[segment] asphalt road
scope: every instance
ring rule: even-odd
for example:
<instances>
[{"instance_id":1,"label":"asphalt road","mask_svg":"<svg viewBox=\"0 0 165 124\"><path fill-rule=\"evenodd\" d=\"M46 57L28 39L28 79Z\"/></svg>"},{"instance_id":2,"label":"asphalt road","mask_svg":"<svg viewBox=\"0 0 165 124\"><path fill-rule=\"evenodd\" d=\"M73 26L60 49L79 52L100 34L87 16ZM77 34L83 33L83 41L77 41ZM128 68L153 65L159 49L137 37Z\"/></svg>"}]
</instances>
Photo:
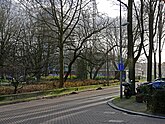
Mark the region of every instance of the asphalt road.
<instances>
[{"instance_id":1,"label":"asphalt road","mask_svg":"<svg viewBox=\"0 0 165 124\"><path fill-rule=\"evenodd\" d=\"M161 119L151 118L142 116L132 115L116 110L110 107L107 103L112 97L119 94L119 92L118 88L110 88L106 89L93 91L83 92L76 94L60 97L52 99L44 99L21 103L9 105L0 106L0 124L165 124L165 120Z\"/></svg>"}]
</instances>

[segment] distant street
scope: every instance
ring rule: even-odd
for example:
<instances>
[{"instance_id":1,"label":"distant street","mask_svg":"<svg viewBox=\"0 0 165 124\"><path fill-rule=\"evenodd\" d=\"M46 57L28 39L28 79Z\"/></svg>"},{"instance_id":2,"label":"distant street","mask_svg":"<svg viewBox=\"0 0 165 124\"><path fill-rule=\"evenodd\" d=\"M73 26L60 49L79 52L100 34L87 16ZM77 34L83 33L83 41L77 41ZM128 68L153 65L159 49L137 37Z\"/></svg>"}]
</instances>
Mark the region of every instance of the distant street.
<instances>
[{"instance_id":1,"label":"distant street","mask_svg":"<svg viewBox=\"0 0 165 124\"><path fill-rule=\"evenodd\" d=\"M111 88L100 90L91 91L78 93L78 94L69 95L52 99L46 99L38 100L27 102L15 104L10 105L0 106L0 124L165 124L165 120L134 115L127 114L117 110L113 109L108 105L107 106L107 101L111 99L114 96L119 94L119 90L116 86L116 88Z\"/></svg>"}]
</instances>

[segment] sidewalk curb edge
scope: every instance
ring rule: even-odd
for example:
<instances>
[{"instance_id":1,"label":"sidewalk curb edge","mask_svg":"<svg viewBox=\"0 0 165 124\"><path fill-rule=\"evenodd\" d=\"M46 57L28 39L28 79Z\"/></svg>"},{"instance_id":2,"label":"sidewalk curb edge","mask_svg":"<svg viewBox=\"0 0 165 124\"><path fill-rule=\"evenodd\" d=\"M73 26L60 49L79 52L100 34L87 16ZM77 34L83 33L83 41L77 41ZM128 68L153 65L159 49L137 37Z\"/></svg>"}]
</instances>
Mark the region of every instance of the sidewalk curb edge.
<instances>
[{"instance_id":1,"label":"sidewalk curb edge","mask_svg":"<svg viewBox=\"0 0 165 124\"><path fill-rule=\"evenodd\" d=\"M116 98L112 98L111 100L107 102L108 105L113 108L120 111L130 114L138 115L150 117L155 118L161 119L165 119L165 116L161 116L149 114L144 113L140 112L137 112L129 110L122 108L119 107L113 104L112 101Z\"/></svg>"}]
</instances>

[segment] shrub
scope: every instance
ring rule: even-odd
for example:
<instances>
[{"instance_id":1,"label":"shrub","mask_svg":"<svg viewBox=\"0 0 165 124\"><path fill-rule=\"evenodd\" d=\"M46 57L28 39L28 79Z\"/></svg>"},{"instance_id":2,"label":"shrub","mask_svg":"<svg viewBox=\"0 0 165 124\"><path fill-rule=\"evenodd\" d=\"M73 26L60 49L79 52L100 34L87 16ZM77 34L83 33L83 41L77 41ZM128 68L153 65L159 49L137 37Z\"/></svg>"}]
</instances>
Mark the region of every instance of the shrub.
<instances>
[{"instance_id":1,"label":"shrub","mask_svg":"<svg viewBox=\"0 0 165 124\"><path fill-rule=\"evenodd\" d=\"M44 77L42 75L41 79L47 81L51 81L60 79L59 78L59 76L54 76L51 75Z\"/></svg>"},{"instance_id":2,"label":"shrub","mask_svg":"<svg viewBox=\"0 0 165 124\"><path fill-rule=\"evenodd\" d=\"M145 84L146 85L141 85L136 88L137 92L136 97L136 102L142 103L143 102L148 102L149 104L150 100L150 97L152 93L151 91L152 91L150 87L149 86Z\"/></svg>"},{"instance_id":3,"label":"shrub","mask_svg":"<svg viewBox=\"0 0 165 124\"><path fill-rule=\"evenodd\" d=\"M98 76L97 75L96 80L107 80L107 76ZM114 77L112 76L108 78L110 79L108 80L114 80Z\"/></svg>"},{"instance_id":4,"label":"shrub","mask_svg":"<svg viewBox=\"0 0 165 124\"><path fill-rule=\"evenodd\" d=\"M143 103L144 99L144 96L146 96L142 93L138 94L136 94L136 102L141 103Z\"/></svg>"},{"instance_id":5,"label":"shrub","mask_svg":"<svg viewBox=\"0 0 165 124\"><path fill-rule=\"evenodd\" d=\"M94 80L85 80L83 81L74 81L76 82L71 81L69 82L65 82L64 87L76 87L81 86L94 85L98 84L98 82Z\"/></svg>"},{"instance_id":6,"label":"shrub","mask_svg":"<svg viewBox=\"0 0 165 124\"><path fill-rule=\"evenodd\" d=\"M158 113L165 114L165 89L161 90L159 90L155 91L155 92L152 96L149 108L153 113Z\"/></svg>"},{"instance_id":7,"label":"shrub","mask_svg":"<svg viewBox=\"0 0 165 124\"><path fill-rule=\"evenodd\" d=\"M37 82L37 81L36 77L31 76L27 76L29 77L26 77L26 83L28 84L32 84L36 82Z\"/></svg>"},{"instance_id":8,"label":"shrub","mask_svg":"<svg viewBox=\"0 0 165 124\"><path fill-rule=\"evenodd\" d=\"M9 86L1 86L0 89L0 95L11 94L13 93L13 89Z\"/></svg>"},{"instance_id":9,"label":"shrub","mask_svg":"<svg viewBox=\"0 0 165 124\"><path fill-rule=\"evenodd\" d=\"M0 79L0 83L5 83L10 81L6 79Z\"/></svg>"},{"instance_id":10,"label":"shrub","mask_svg":"<svg viewBox=\"0 0 165 124\"><path fill-rule=\"evenodd\" d=\"M149 94L150 92L150 87L149 89L148 85L141 85L137 87L137 91L138 93Z\"/></svg>"},{"instance_id":11,"label":"shrub","mask_svg":"<svg viewBox=\"0 0 165 124\"><path fill-rule=\"evenodd\" d=\"M16 94L18 89L18 87L20 83L19 81L13 80L11 83L12 86L14 86L14 94Z\"/></svg>"},{"instance_id":12,"label":"shrub","mask_svg":"<svg viewBox=\"0 0 165 124\"><path fill-rule=\"evenodd\" d=\"M57 76L51 75L47 76L42 76L41 79L43 81L50 81L59 80L59 76L55 75ZM70 75L69 74L68 79L77 79L77 76L75 75Z\"/></svg>"},{"instance_id":13,"label":"shrub","mask_svg":"<svg viewBox=\"0 0 165 124\"><path fill-rule=\"evenodd\" d=\"M75 75L70 75L69 74L68 79L77 79L77 76Z\"/></svg>"}]
</instances>

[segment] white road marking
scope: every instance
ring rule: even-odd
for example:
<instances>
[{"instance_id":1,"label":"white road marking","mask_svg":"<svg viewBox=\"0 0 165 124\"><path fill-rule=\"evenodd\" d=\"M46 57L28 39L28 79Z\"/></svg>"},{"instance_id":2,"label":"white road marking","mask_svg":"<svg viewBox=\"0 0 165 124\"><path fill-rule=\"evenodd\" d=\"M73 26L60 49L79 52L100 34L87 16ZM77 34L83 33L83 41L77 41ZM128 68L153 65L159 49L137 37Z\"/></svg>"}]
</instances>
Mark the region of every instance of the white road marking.
<instances>
[{"instance_id":1,"label":"white road marking","mask_svg":"<svg viewBox=\"0 0 165 124\"><path fill-rule=\"evenodd\" d=\"M107 122L114 123L123 123L125 121L123 120L110 120Z\"/></svg>"},{"instance_id":2,"label":"white road marking","mask_svg":"<svg viewBox=\"0 0 165 124\"><path fill-rule=\"evenodd\" d=\"M105 114L115 114L117 112L110 112L106 111L106 112L103 113Z\"/></svg>"},{"instance_id":3,"label":"white road marking","mask_svg":"<svg viewBox=\"0 0 165 124\"><path fill-rule=\"evenodd\" d=\"M143 117L139 115L130 114L123 112L123 114L128 116L135 117Z\"/></svg>"}]
</instances>

